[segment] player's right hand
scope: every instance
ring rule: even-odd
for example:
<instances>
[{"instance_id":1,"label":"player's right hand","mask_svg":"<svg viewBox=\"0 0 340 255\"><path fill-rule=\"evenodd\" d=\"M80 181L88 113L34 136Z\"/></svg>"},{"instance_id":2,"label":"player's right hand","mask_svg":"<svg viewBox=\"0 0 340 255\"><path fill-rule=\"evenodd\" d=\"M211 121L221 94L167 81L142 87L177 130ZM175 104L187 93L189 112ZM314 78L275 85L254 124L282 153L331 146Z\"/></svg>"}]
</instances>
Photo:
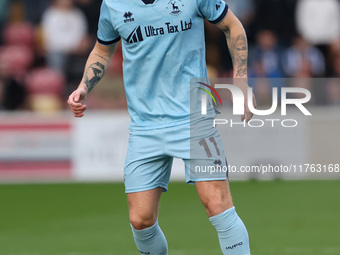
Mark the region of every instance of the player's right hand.
<instances>
[{"instance_id":1,"label":"player's right hand","mask_svg":"<svg viewBox=\"0 0 340 255\"><path fill-rule=\"evenodd\" d=\"M79 118L84 116L84 112L86 111L87 107L84 103L86 99L88 93L86 89L82 87L80 87L72 93L69 97L67 102L69 105L75 117Z\"/></svg>"}]
</instances>

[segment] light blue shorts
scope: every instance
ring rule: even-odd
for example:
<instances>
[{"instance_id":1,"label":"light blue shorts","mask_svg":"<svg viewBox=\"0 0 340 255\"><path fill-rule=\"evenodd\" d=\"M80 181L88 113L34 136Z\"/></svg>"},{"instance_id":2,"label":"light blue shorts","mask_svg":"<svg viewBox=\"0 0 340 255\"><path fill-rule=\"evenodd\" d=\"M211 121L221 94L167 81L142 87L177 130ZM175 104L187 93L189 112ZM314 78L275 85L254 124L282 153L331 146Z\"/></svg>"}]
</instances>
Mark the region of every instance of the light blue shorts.
<instances>
[{"instance_id":1,"label":"light blue shorts","mask_svg":"<svg viewBox=\"0 0 340 255\"><path fill-rule=\"evenodd\" d=\"M126 158L124 173L125 193L131 193L145 191L157 188L162 187L163 191L167 191L172 166L173 158L179 158L184 160L185 166L185 170L186 182L191 184L199 181L226 180L228 175L227 163L221 138L217 128L213 127L212 122L209 121L205 124L201 122L194 130L193 125L187 124L152 130L134 130L130 131L128 151Z\"/></svg>"}]
</instances>

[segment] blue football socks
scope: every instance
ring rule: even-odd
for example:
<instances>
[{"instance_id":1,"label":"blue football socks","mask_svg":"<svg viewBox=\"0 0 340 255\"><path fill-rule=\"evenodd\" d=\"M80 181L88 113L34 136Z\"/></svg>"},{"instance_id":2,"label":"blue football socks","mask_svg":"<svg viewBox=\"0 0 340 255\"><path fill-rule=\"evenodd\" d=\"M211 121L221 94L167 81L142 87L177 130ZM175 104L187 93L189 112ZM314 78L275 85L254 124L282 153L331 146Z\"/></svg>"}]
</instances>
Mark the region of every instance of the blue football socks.
<instances>
[{"instance_id":1,"label":"blue football socks","mask_svg":"<svg viewBox=\"0 0 340 255\"><path fill-rule=\"evenodd\" d=\"M249 240L247 229L242 221L239 217L235 210L235 207L233 207L217 215L210 218L209 219L214 227L216 228L218 235L221 249L224 255L250 255Z\"/></svg>"},{"instance_id":2,"label":"blue football socks","mask_svg":"<svg viewBox=\"0 0 340 255\"><path fill-rule=\"evenodd\" d=\"M150 227L145 229L139 230L134 229L133 226L131 226L136 245L140 253L140 254L145 255L145 254L154 255L168 255L168 248L166 239L163 233L158 224L158 219L154 225Z\"/></svg>"}]
</instances>

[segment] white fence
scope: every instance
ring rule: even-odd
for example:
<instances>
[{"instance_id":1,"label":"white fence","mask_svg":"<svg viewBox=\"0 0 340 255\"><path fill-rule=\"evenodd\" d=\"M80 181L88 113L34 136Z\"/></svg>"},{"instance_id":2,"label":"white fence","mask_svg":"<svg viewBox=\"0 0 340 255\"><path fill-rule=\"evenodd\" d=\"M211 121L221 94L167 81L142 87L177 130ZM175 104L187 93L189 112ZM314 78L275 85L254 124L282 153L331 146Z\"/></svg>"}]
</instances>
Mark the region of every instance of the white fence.
<instances>
[{"instance_id":1,"label":"white fence","mask_svg":"<svg viewBox=\"0 0 340 255\"><path fill-rule=\"evenodd\" d=\"M122 181L125 157L127 149L129 117L127 112L87 112L85 117L81 119L75 119L68 113L63 113L57 116L44 116L28 113L4 114L0 115L0 182L39 181ZM237 179L247 179L251 178L262 179L272 178L295 179L340 178L340 173L337 167L340 162L340 108L311 108L312 117L306 117L298 113L294 113L288 117L297 121L299 126L292 128L283 128L279 121L274 128L263 119L265 125L261 128L225 125L218 125L224 143L228 161L230 165L230 178ZM175 160L172 172L172 180L184 180L184 165L181 160ZM271 119L282 119L282 116L271 116ZM261 119L256 122L252 122L254 126L261 124ZM240 121L234 117L233 121Z\"/></svg>"}]
</instances>

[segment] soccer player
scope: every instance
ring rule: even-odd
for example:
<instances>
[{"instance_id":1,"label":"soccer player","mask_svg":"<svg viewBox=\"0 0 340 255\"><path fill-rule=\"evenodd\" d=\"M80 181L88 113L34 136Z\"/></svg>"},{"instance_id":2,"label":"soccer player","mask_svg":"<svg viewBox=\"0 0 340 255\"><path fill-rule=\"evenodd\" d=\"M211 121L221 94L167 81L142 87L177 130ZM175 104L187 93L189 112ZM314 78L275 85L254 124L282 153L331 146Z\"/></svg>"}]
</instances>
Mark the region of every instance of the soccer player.
<instances>
[{"instance_id":1,"label":"soccer player","mask_svg":"<svg viewBox=\"0 0 340 255\"><path fill-rule=\"evenodd\" d=\"M208 121L211 116L215 117L216 113L210 101L206 118L200 118L200 108L191 107L194 103L189 100L193 94L203 91L189 85L192 78L207 78L207 73L205 59L204 18L216 25L225 33L234 68L234 78L240 78L236 85L242 89L247 103L247 55L248 51L246 34L242 25L223 0L133 0L103 0L98 29L98 40L87 61L83 78L78 88L69 96L68 103L76 117L83 117L86 109L85 100L88 94L105 74L119 41L122 40L123 56L123 75L129 113L131 118L129 144L124 172L125 186L129 207L129 217L135 242L140 254L163 255L168 254L167 241L158 224L158 207L162 192L167 190L173 157L181 158L185 161L186 181L195 185L200 199L206 209L209 219L217 231L222 253L232 255L245 255L250 254L249 242L247 230L235 210L230 193L227 173L209 176L197 175L192 171L192 167L199 164L203 166L226 166L223 144L216 128ZM243 119L249 120L253 117L246 104ZM192 122L201 123L199 132L191 132ZM216 150L208 148L212 143Z\"/></svg>"}]
</instances>

